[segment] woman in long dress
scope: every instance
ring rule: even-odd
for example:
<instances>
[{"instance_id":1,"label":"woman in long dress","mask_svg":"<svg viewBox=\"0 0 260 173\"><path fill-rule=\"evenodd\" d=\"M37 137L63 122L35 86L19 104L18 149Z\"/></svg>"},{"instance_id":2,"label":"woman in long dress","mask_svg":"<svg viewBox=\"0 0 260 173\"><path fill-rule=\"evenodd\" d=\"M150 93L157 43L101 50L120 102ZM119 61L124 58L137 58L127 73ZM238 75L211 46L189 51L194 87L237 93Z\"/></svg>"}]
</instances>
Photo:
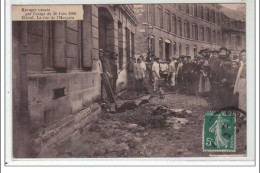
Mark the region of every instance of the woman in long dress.
<instances>
[{"instance_id":1,"label":"woman in long dress","mask_svg":"<svg viewBox=\"0 0 260 173\"><path fill-rule=\"evenodd\" d=\"M210 92L211 88L211 86L209 80L210 68L208 64L208 62L209 61L205 60L203 65L200 71L201 74L200 75L199 91L199 93L206 93Z\"/></svg>"},{"instance_id":2,"label":"woman in long dress","mask_svg":"<svg viewBox=\"0 0 260 173\"><path fill-rule=\"evenodd\" d=\"M239 108L244 111L246 111L246 51L244 50L242 50L240 54L240 56L241 60L240 65L237 76L234 89L234 94L238 93L239 95Z\"/></svg>"}]
</instances>

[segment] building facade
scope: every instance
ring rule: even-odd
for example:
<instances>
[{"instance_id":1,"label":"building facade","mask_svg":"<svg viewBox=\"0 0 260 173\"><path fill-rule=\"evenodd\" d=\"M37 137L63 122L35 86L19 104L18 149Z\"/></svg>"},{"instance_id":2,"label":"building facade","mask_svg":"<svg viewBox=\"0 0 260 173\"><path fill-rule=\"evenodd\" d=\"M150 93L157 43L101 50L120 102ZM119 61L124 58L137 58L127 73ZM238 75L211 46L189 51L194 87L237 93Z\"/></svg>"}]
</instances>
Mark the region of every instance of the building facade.
<instances>
[{"instance_id":1,"label":"building facade","mask_svg":"<svg viewBox=\"0 0 260 173\"><path fill-rule=\"evenodd\" d=\"M139 21L138 30L140 31L136 36L136 43L138 46L136 50L136 54L146 54L147 52L151 52L162 59L167 59L173 57L184 55L188 55L193 58L201 49L209 48L210 49L218 49L222 46L225 46L229 49L236 51L241 48L245 48L245 22L233 20L227 17L221 10L221 6L216 4L191 4L188 3L184 4L159 4L135 5L135 11ZM234 27L233 23L240 23L241 27ZM240 44L239 48L235 45ZM238 44L237 40L241 40Z\"/></svg>"},{"instance_id":2,"label":"building facade","mask_svg":"<svg viewBox=\"0 0 260 173\"><path fill-rule=\"evenodd\" d=\"M126 64L130 56L134 55L135 51L134 45L135 35L135 29L137 22L132 5L83 5L84 15L82 21L50 21L40 22L36 21L28 22L13 22L12 25L13 48L12 52L13 64L13 115L15 119L28 121L32 129L38 129L64 118L69 115L76 113L82 110L92 103L99 100L101 92L101 83L100 72L98 69L99 49L106 49L119 53L118 65L120 70ZM119 75L118 84L120 90L127 85L127 73L123 70Z\"/></svg>"}]
</instances>

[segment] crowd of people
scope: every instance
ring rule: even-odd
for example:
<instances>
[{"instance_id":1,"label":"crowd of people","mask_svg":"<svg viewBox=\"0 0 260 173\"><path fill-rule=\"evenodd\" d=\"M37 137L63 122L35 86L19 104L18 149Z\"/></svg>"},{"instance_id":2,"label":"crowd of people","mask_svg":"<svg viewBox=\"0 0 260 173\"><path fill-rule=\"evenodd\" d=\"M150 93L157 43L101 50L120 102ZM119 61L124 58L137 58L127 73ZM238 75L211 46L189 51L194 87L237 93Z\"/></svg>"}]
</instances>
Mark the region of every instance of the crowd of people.
<instances>
[{"instance_id":1,"label":"crowd of people","mask_svg":"<svg viewBox=\"0 0 260 173\"><path fill-rule=\"evenodd\" d=\"M239 59L234 59L230 56L231 52L225 47L222 47L218 50L202 49L199 54L192 59L191 56L186 56L174 57L166 60L166 62L160 60L160 58L148 53L146 59L141 55L137 58L132 58L127 67L130 83L130 89L135 89L139 95L142 92L148 92L149 85L153 88L153 92L158 93L162 92L162 87L166 87L174 92L178 92L182 94L195 95L200 94L198 95L209 97L217 108L235 107L246 112L246 50L241 50Z\"/></svg>"},{"instance_id":2,"label":"crowd of people","mask_svg":"<svg viewBox=\"0 0 260 173\"><path fill-rule=\"evenodd\" d=\"M152 54L148 53L146 57L140 55L138 58L132 57L126 66L128 82L128 90L135 90L138 95L142 93L150 93L148 88L152 88L154 93L162 94L164 92L162 88L167 88L167 91L177 92L182 94L206 96L211 99L216 108L236 107L243 111L246 111L246 50L241 50L239 58L234 59L230 56L230 52L226 47L222 47L218 50L203 49L192 60L191 56L187 56L173 57L164 61ZM118 54L107 50L99 49L99 59L98 63L99 71L101 71L101 96L103 100L107 99L111 103L115 103L115 97L117 94L117 85L118 73L117 60Z\"/></svg>"}]
</instances>

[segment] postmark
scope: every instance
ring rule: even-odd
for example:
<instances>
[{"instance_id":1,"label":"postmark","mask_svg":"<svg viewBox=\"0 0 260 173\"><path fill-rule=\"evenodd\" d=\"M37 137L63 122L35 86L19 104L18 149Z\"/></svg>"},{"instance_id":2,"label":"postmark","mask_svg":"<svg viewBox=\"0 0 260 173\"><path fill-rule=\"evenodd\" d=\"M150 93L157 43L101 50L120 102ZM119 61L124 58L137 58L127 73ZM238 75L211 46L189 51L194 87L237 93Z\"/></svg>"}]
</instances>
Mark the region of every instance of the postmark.
<instances>
[{"instance_id":1,"label":"postmark","mask_svg":"<svg viewBox=\"0 0 260 173\"><path fill-rule=\"evenodd\" d=\"M203 151L206 152L235 152L236 150L236 115L232 112L222 111L218 112L214 111L207 111L204 117L203 133L202 140Z\"/></svg>"}]
</instances>

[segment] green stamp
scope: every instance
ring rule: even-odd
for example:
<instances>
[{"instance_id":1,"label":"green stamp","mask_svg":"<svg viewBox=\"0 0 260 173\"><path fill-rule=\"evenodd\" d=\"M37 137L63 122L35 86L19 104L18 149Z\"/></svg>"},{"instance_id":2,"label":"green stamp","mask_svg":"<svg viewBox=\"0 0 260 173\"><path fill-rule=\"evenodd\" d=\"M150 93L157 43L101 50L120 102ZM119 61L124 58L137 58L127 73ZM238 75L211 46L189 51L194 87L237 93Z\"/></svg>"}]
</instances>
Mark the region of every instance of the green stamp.
<instances>
[{"instance_id":1,"label":"green stamp","mask_svg":"<svg viewBox=\"0 0 260 173\"><path fill-rule=\"evenodd\" d=\"M236 131L235 120L236 122L235 115L231 112L222 111L216 113L215 111L207 111L204 117L203 136L203 151L208 152L235 152L236 150Z\"/></svg>"}]
</instances>

